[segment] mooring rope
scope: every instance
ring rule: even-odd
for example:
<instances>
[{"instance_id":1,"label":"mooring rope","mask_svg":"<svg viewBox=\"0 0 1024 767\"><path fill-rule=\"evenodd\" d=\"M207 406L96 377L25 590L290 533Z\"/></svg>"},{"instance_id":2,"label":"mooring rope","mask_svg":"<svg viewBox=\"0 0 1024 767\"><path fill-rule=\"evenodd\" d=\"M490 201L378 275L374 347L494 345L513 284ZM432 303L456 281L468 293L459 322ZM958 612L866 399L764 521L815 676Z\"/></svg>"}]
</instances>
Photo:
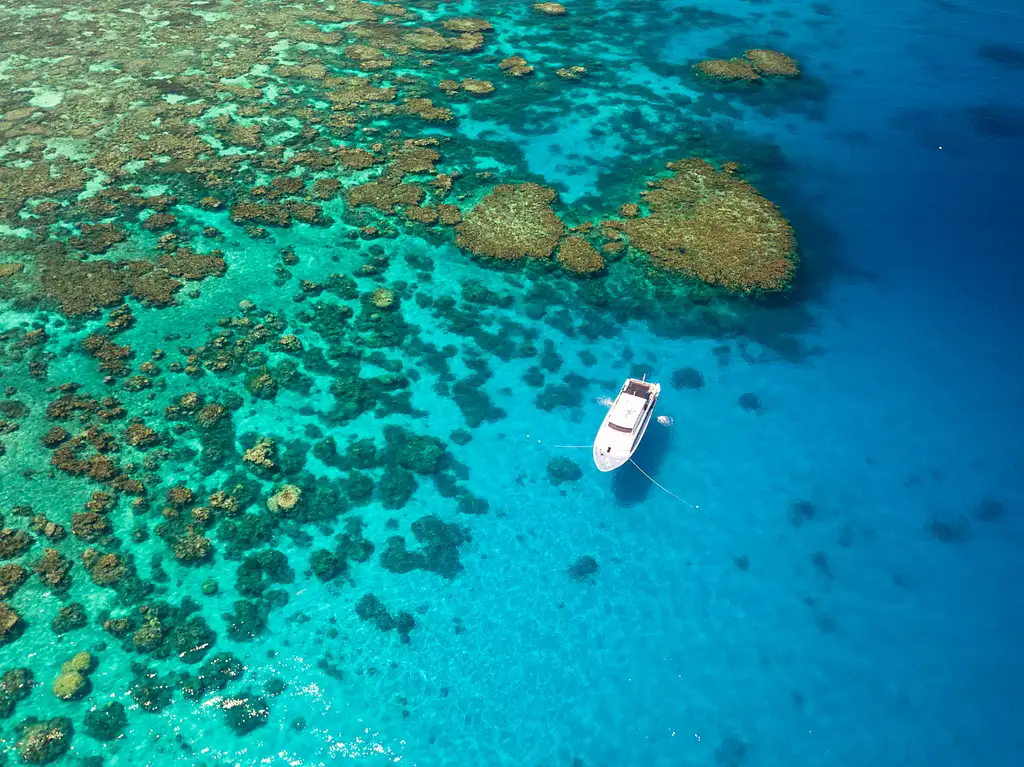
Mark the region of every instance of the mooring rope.
<instances>
[{"instance_id":1,"label":"mooring rope","mask_svg":"<svg viewBox=\"0 0 1024 767\"><path fill-rule=\"evenodd\" d=\"M658 482L646 472L630 457L629 461L637 470L657 487L665 492L670 496L688 506L706 518L734 535L738 535L735 531L711 516L701 511L699 505L692 504L669 490Z\"/></svg>"},{"instance_id":2,"label":"mooring rope","mask_svg":"<svg viewBox=\"0 0 1024 767\"><path fill-rule=\"evenodd\" d=\"M738 535L735 531L713 517L702 511L699 506L691 503L685 499L671 491L661 484L645 471L630 457L629 461L638 471L654 485L673 498L689 507L720 527L733 534ZM535 440L531 439L531 435L527 434L526 439L530 442L552 448L582 449L593 448L592 444L580 445L550 444L538 439Z\"/></svg>"},{"instance_id":3,"label":"mooring rope","mask_svg":"<svg viewBox=\"0 0 1024 767\"><path fill-rule=\"evenodd\" d=\"M648 479L656 486L661 489L669 495L695 510L699 511L699 506L690 503L684 499L670 491L648 474L630 457L629 462Z\"/></svg>"},{"instance_id":4,"label":"mooring rope","mask_svg":"<svg viewBox=\"0 0 1024 767\"><path fill-rule=\"evenodd\" d=\"M531 440L537 444L543 445L547 447L558 448L592 448L593 446L589 444L587 445L572 445L550 444L538 439L536 440ZM528 433L525 438L530 441L530 435Z\"/></svg>"}]
</instances>

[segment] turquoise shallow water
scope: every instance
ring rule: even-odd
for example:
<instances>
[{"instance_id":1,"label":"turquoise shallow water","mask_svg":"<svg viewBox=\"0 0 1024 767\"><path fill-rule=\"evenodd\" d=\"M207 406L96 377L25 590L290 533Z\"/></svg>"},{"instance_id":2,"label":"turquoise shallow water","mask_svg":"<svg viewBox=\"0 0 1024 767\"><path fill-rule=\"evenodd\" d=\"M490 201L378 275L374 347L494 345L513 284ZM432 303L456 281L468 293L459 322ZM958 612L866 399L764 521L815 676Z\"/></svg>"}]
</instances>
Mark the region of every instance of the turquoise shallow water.
<instances>
[{"instance_id":1,"label":"turquoise shallow water","mask_svg":"<svg viewBox=\"0 0 1024 767\"><path fill-rule=\"evenodd\" d=\"M223 212L173 205L198 244L202 225L220 228L227 272L187 287L169 309L133 306L137 323L114 339L136 349L136 367L157 347L167 351L163 369L209 339L243 298L279 315L307 348L323 349L331 364L302 361L308 380L263 401L245 392L241 376L162 374L153 389L132 394L106 383L80 342L110 315L68 322L52 309L5 299L2 328L47 327L48 381L33 381L7 338L3 382L32 410L4 440L0 510L7 528L30 527L12 508L23 503L68 527L98 484L49 473L45 383L77 382L96 396L113 391L161 432L165 407L192 389L220 402L241 396L231 419L242 450L262 434L302 455L286 477L302 485L304 499L351 476L312 445L370 436L382 451L386 424L442 439L450 456L439 481L422 474L406 503L323 501L337 518L278 524L271 540L250 539L246 553L276 548L294 571L263 632L254 642L229 635L238 561L219 510L212 561L196 568L176 563L158 532L166 489L184 483L203 498L243 476L259 483L254 516L284 479L256 479L235 454L203 459L202 430L188 426L154 473L152 510L143 515L125 497L109 515L114 533L158 598L178 607L188 597L217 636L206 656L229 651L246 665L243 677L189 701L178 677L198 665L135 651L102 627L104 618L129 615L139 607L94 584L78 563L67 595L52 593L35 576L7 601L22 616L22 634L0 647L0 667L30 667L39 683L0 728L12 764L26 717L69 717L75 733L59 764L323 764L496 765L1003 765L1020 754L1022 469L1020 234L1013 219L1023 119L1014 100L1024 76L1021 9L1000 0L986 4L716 3L570 3L563 18L487 2L431 5L425 19L478 14L495 25L483 55L521 53L538 68L586 64L589 75L573 98L517 95L504 80L494 98L455 106L458 123L446 127L463 168L547 183L583 210L612 211L668 160L700 152L740 161L755 185L791 219L801 244L802 266L792 296L778 300L714 299L675 315L641 303L594 306L585 282L531 265L489 269L438 236L353 241L341 200L324 204L335 225L268 228L268 239L252 239ZM345 420L332 413L346 335L312 312L315 302L350 305L368 323L365 300L324 295L296 301L300 280L326 282L330 273L355 273L360 294L392 285L408 335L360 364L365 378L401 364L410 397ZM636 462L685 503L671 497L628 466L609 477L591 467L589 445L610 397L626 374L644 374L664 385L658 413ZM756 93L701 87L687 65L706 56L729 56L753 46L778 48L799 59L805 75L786 92L777 82ZM381 564L389 537L399 534L415 549L415 522L431 514L462 529L457 565L396 574ZM310 553L327 548L356 516L376 551L327 584L311 574ZM94 654L91 690L78 701L58 701L49 689L63 662L82 649ZM117 740L92 738L85 716L111 700L125 705L127 722ZM368 593L416 621L408 635L359 618ZM249 733L230 728L224 702L245 692L261 696ZM148 672L169 685L169 702L152 713L128 689ZM84 605L89 625L57 636L49 622L71 600ZM554 485L547 466L560 456L580 464L582 478ZM703 373L703 388L673 385L673 374L688 367ZM31 551L8 559L31 567L47 544L37 531ZM568 569L586 555L597 561L597 573L574 579ZM390 458L366 472L376 480L401 475ZM382 275L358 273L368 256L387 256ZM135 228L128 246L152 248L157 236ZM71 535L59 545L77 559L86 545ZM275 273L288 246L299 261ZM497 294L472 301L477 282Z\"/></svg>"}]
</instances>

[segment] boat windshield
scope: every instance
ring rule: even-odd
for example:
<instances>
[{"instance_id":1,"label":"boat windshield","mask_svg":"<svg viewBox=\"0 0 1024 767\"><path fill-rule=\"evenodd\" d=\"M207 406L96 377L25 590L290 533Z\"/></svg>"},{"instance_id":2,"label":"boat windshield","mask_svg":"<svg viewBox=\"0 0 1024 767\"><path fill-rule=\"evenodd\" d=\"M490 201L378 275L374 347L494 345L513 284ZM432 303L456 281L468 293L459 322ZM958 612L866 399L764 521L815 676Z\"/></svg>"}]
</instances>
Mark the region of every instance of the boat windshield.
<instances>
[{"instance_id":1,"label":"boat windshield","mask_svg":"<svg viewBox=\"0 0 1024 767\"><path fill-rule=\"evenodd\" d=\"M631 433L633 429L623 427L618 425L614 423L608 423L609 427L614 430L624 433Z\"/></svg>"}]
</instances>

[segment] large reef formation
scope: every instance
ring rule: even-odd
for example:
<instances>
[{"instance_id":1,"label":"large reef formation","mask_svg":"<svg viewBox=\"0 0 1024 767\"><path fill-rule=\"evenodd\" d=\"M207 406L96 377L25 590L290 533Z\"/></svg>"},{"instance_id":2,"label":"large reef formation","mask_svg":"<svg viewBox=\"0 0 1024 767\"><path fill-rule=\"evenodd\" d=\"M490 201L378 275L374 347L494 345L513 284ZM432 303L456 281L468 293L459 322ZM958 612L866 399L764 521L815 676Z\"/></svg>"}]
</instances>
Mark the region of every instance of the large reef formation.
<instances>
[{"instance_id":1,"label":"large reef formation","mask_svg":"<svg viewBox=\"0 0 1024 767\"><path fill-rule=\"evenodd\" d=\"M508 184L496 186L469 211L457 227L457 244L476 254L503 260L516 260L524 257L547 258L551 256L565 228L562 221L550 207L557 194L553 190L531 182L517 185Z\"/></svg>"},{"instance_id":2,"label":"large reef formation","mask_svg":"<svg viewBox=\"0 0 1024 767\"><path fill-rule=\"evenodd\" d=\"M765 77L797 77L800 73L799 64L786 54L768 49L750 49L741 56L727 59L709 59L700 61L693 65L693 69L699 76L713 80L734 81L755 81Z\"/></svg>"},{"instance_id":3,"label":"large reef formation","mask_svg":"<svg viewBox=\"0 0 1024 767\"><path fill-rule=\"evenodd\" d=\"M32 94L67 75L64 64L16 64L5 69L9 93L21 95L4 102L0 139L9 149L0 165L0 222L25 235L0 237L0 292L30 306L41 303L69 315L93 315L128 298L153 307L166 307L197 291L189 284L223 275L230 259L215 245L233 225L255 240L268 237L268 229L328 225L340 214L358 239L392 235L401 228L435 238L457 225L456 241L471 252L495 260L550 257L572 212L559 210L553 191L532 182L499 184L477 196L484 174L465 174L463 166L439 170L444 145L456 113L434 96L458 101L464 93L487 95L495 89L486 79L448 76L467 67L467 58L487 48L494 30L485 19L457 18L428 22L402 6L349 2L330 7L234 5L215 17L185 9L167 26L118 12L111 0L103 0L90 9L103 17L106 36L95 36L89 24L61 17L61 39L83 67L77 86L43 108L32 104ZM696 69L713 78L744 79L799 74L798 64L778 51L751 49L738 59L702 61ZM597 276L606 273L576 239L558 262L570 273ZM31 22L12 15L8 55L34 61L33 35L16 33ZM206 74L173 57L150 58L149 46L187 44ZM501 70L515 76L534 72L522 56L502 59ZM557 17L567 11L558 3L538 3L533 9ZM51 153L48 148L61 140L75 143L75 154ZM199 226L200 213L217 213L219 224ZM558 79L575 79L584 68L561 69ZM293 130L296 118L303 123L296 136L283 142L276 137ZM106 38L141 41L111 49ZM257 31L272 27L279 33L272 40ZM40 10L43 17L60 13L56 6ZM133 108L120 112L109 105L124 102ZM386 133L379 126L384 120L396 127ZM466 210L458 200L479 199ZM700 280L706 269L685 272ZM291 42L287 60L280 49ZM228 84L244 76L247 85Z\"/></svg>"},{"instance_id":4,"label":"large reef formation","mask_svg":"<svg viewBox=\"0 0 1024 767\"><path fill-rule=\"evenodd\" d=\"M626 243L616 242L621 232L633 248L647 255L653 266L740 294L779 292L790 287L797 266L796 241L791 225L771 202L764 198L750 183L738 177L733 163L719 171L707 161L694 158L668 164L671 175L650 182L640 196L648 215L634 202L620 207L620 218L602 220L598 229L605 253L614 253ZM558 198L554 190L532 183L496 186L479 200L457 227L457 244L477 255L509 262L524 258L547 259L558 249L556 262L567 271L578 275L597 275L605 269L605 258L585 237L595 229L589 221L575 227L568 237L565 225L551 205Z\"/></svg>"},{"instance_id":5,"label":"large reef formation","mask_svg":"<svg viewBox=\"0 0 1024 767\"><path fill-rule=\"evenodd\" d=\"M668 269L741 293L780 291L790 285L797 263L795 238L791 226L774 205L762 196L747 182L728 171L718 171L705 160L692 159L667 164L673 175L654 181L641 197L649 211L648 215L617 221L606 221L603 225L624 232L632 245L650 256L653 262Z\"/></svg>"}]
</instances>

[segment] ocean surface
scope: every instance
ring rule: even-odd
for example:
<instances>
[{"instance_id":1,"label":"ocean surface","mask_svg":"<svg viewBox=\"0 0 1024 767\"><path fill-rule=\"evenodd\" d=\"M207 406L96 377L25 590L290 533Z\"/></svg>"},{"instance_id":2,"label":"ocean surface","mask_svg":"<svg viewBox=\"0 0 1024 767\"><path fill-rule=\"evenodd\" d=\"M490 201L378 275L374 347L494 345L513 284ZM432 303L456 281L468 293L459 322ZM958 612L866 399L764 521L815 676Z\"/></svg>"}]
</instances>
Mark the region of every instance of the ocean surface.
<instances>
[{"instance_id":1,"label":"ocean surface","mask_svg":"<svg viewBox=\"0 0 1024 767\"><path fill-rule=\"evenodd\" d=\"M8 762L80 765L382 765L516 767L1006 766L1021 763L1024 677L1024 269L1019 186L1024 163L1024 7L1014 0L864 2L565 0L563 14L492 0L405 4L156 1L145 5L0 2L0 564L0 615L0 673L0 705L0 740ZM356 205L345 190L374 177L379 166L315 161L328 143L384 155L404 139L437 139L438 158L406 172L447 175L463 218L497 182L550 186L567 225L607 220L681 158L730 163L792 223L800 261L788 292L733 294L666 277L635 252L586 278L536 259L496 262L457 245L451 229ZM633 465L599 474L588 452L607 405L630 374L662 383L661 400ZM800 76L725 83L695 75L695 62L740 56L748 49L777 49L799 62ZM231 201L299 199L274 178L338 179L303 198L321 207L320 221L247 216ZM373 77L380 87L424 88L449 119L370 95L333 77ZM494 93L437 90L443 78L491 80ZM536 71L521 78L504 73L498 62L519 53ZM443 24L466 16L491 22L482 34ZM437 32L406 45L395 35L416 26ZM224 261L188 261L184 245ZM553 74L570 65L587 69L575 80ZM159 299L170 277L185 284Z\"/></svg>"}]
</instances>

